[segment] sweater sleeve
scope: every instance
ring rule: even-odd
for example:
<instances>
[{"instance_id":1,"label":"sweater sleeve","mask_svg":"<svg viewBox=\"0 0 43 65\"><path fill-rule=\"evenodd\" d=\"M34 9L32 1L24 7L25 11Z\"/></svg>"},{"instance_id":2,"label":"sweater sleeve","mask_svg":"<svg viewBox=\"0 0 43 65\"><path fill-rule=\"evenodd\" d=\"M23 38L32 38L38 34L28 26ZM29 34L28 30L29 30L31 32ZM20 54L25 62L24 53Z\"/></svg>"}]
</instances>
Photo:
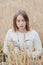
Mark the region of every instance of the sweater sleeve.
<instances>
[{"instance_id":1,"label":"sweater sleeve","mask_svg":"<svg viewBox=\"0 0 43 65\"><path fill-rule=\"evenodd\" d=\"M32 41L34 41L34 45L35 51L32 52L32 57L34 58L40 56L41 56L42 48L42 46L41 41L37 32L35 32L34 40Z\"/></svg>"},{"instance_id":2,"label":"sweater sleeve","mask_svg":"<svg viewBox=\"0 0 43 65\"><path fill-rule=\"evenodd\" d=\"M9 33L11 33L9 29L8 31L5 38L4 43L3 51L6 55L8 51L7 44L11 37L11 34Z\"/></svg>"}]
</instances>

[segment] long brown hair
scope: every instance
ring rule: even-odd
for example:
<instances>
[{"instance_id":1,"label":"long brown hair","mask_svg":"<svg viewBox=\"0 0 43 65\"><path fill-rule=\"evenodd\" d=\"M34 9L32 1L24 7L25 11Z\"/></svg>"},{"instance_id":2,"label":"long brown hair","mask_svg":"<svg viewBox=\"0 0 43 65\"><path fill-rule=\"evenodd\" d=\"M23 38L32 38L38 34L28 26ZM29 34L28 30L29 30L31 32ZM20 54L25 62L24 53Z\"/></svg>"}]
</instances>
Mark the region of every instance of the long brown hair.
<instances>
[{"instance_id":1,"label":"long brown hair","mask_svg":"<svg viewBox=\"0 0 43 65\"><path fill-rule=\"evenodd\" d=\"M27 13L23 10L18 10L15 14L13 20L13 25L14 31L17 31L18 27L17 28L16 22L17 16L21 14L25 20L26 22L26 30L29 31L30 30L29 23L29 19Z\"/></svg>"}]
</instances>

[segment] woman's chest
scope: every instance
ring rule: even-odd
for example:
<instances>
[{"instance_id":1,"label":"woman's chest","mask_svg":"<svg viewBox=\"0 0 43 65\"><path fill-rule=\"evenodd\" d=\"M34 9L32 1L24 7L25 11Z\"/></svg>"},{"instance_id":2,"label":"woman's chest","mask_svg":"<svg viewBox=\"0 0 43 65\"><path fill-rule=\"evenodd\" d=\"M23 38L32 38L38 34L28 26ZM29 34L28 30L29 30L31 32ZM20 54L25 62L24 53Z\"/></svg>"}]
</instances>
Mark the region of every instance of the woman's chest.
<instances>
[{"instance_id":1,"label":"woman's chest","mask_svg":"<svg viewBox=\"0 0 43 65\"><path fill-rule=\"evenodd\" d=\"M33 46L33 37L34 39L33 35L29 35L17 34L12 34L12 40L16 42L17 44L18 45L22 47L25 43L26 48L32 48Z\"/></svg>"}]
</instances>

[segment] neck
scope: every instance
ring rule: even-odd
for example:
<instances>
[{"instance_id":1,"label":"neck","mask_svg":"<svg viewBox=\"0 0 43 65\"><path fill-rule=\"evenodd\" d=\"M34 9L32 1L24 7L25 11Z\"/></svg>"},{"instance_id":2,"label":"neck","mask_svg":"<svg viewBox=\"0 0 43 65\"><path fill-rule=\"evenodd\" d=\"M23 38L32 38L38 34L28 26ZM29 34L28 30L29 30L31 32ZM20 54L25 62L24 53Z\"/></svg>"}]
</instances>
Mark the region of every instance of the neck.
<instances>
[{"instance_id":1,"label":"neck","mask_svg":"<svg viewBox=\"0 0 43 65\"><path fill-rule=\"evenodd\" d=\"M17 30L22 33L24 33L28 31L25 29L23 30Z\"/></svg>"}]
</instances>

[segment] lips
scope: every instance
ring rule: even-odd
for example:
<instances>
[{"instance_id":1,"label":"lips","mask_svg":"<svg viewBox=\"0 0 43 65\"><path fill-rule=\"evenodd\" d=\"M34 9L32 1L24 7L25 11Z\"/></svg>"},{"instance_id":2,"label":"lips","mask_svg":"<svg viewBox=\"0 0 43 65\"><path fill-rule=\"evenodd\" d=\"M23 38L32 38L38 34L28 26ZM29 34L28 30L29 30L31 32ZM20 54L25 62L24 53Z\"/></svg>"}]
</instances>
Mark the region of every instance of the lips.
<instances>
[{"instance_id":1,"label":"lips","mask_svg":"<svg viewBox=\"0 0 43 65\"><path fill-rule=\"evenodd\" d=\"M19 26L22 27L24 26Z\"/></svg>"}]
</instances>

